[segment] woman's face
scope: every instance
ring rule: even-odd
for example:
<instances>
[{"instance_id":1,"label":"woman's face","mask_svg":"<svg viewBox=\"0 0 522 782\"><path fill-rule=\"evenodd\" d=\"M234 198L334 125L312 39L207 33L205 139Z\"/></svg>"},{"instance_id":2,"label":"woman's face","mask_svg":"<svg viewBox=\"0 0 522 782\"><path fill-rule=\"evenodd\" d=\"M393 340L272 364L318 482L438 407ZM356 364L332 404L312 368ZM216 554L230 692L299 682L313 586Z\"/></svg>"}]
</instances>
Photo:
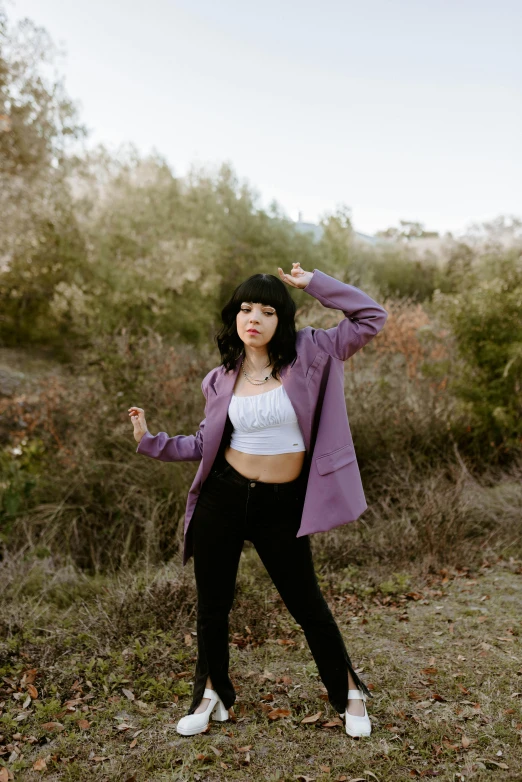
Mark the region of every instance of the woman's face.
<instances>
[{"instance_id":1,"label":"woman's face","mask_svg":"<svg viewBox=\"0 0 522 782\"><path fill-rule=\"evenodd\" d=\"M238 335L246 345L253 347L260 347L268 345L274 334L277 328L278 318L275 308L269 305L249 302L242 302L236 317L236 322ZM257 333L250 331L254 329Z\"/></svg>"}]
</instances>

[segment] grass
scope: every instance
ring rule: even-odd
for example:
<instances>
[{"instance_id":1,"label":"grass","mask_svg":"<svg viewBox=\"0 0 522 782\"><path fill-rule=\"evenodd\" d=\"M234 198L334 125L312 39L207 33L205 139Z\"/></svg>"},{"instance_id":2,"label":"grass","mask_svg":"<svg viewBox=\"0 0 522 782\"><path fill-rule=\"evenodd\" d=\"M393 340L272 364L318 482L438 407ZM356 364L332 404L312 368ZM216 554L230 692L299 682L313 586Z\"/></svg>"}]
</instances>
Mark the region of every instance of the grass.
<instances>
[{"instance_id":1,"label":"grass","mask_svg":"<svg viewBox=\"0 0 522 782\"><path fill-rule=\"evenodd\" d=\"M212 723L204 734L184 738L175 731L176 722L189 708L195 659L195 596L192 569L171 567L110 578L89 578L47 560L24 558L3 562L2 640L0 644L1 706L0 779L153 781L168 780L289 780L401 782L415 777L444 780L522 779L522 667L519 618L522 590L520 561L495 558L472 569L449 569L433 574L397 572L377 583L370 573L347 567L336 580L318 572L326 596L345 637L349 652L374 693L369 708L374 730L370 739L351 740L329 703L301 629L290 617L250 544L245 544L230 624L231 676L238 696L228 723Z\"/></svg>"}]
</instances>

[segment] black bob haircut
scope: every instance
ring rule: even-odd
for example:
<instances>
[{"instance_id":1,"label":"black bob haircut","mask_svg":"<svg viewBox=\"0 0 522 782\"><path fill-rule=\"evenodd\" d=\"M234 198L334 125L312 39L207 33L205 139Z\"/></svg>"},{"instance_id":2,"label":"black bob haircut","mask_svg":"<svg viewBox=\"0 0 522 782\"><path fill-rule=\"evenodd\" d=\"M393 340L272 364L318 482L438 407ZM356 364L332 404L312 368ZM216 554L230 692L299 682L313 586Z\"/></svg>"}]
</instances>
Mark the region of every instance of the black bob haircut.
<instances>
[{"instance_id":1,"label":"black bob haircut","mask_svg":"<svg viewBox=\"0 0 522 782\"><path fill-rule=\"evenodd\" d=\"M275 308L278 319L277 328L270 342L266 347L270 364L273 364L272 377L283 367L297 359L295 319L296 305L289 292L286 284L273 274L258 273L251 276L238 285L221 311L222 326L216 336L216 340L221 356L221 365L228 371L234 369L238 358L244 352L244 344L237 332L236 317L243 302L259 303Z\"/></svg>"}]
</instances>

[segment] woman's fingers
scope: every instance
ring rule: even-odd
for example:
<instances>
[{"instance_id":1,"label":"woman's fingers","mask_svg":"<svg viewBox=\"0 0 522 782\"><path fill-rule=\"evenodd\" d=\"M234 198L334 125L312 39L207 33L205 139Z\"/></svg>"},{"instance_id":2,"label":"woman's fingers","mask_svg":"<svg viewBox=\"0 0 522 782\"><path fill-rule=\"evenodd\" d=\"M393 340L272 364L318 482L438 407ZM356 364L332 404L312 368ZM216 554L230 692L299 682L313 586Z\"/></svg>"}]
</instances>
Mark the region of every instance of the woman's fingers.
<instances>
[{"instance_id":1,"label":"woman's fingers","mask_svg":"<svg viewBox=\"0 0 522 782\"><path fill-rule=\"evenodd\" d=\"M145 417L144 410L138 407L133 406L127 409L132 422L134 429L134 436L137 442L141 442L141 437L147 430L147 425Z\"/></svg>"},{"instance_id":2,"label":"woman's fingers","mask_svg":"<svg viewBox=\"0 0 522 782\"><path fill-rule=\"evenodd\" d=\"M282 280L286 282L290 285L297 288L303 287L300 285L298 285L294 282L305 274L305 273L300 266L300 262L295 262L291 265L293 266L291 273L289 274L284 273L281 267L278 267L279 274Z\"/></svg>"},{"instance_id":3,"label":"woman's fingers","mask_svg":"<svg viewBox=\"0 0 522 782\"><path fill-rule=\"evenodd\" d=\"M295 285L294 280L290 274L285 274L281 268L282 267L278 267L279 274L282 280L295 287L298 287L296 286Z\"/></svg>"}]
</instances>

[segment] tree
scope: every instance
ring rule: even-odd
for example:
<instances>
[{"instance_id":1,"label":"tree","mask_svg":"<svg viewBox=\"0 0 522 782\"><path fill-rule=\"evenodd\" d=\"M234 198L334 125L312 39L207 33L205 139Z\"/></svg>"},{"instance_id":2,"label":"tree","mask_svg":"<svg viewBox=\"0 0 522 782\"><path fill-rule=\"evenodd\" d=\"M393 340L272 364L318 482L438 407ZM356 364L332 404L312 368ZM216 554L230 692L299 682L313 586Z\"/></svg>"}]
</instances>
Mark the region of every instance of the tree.
<instances>
[{"instance_id":1,"label":"tree","mask_svg":"<svg viewBox=\"0 0 522 782\"><path fill-rule=\"evenodd\" d=\"M0 6L0 215L0 335L7 344L19 344L22 339L51 340L67 332L66 321L60 316L49 330L49 314L54 292L58 286L80 285L85 258L83 243L76 226L67 178L77 162L70 153L71 144L85 136L87 130L77 122L77 110L65 93L62 82L56 75L51 79L43 77L45 70L55 62L57 52L47 32L28 19L21 20L14 27L10 26L5 11Z\"/></svg>"},{"instance_id":2,"label":"tree","mask_svg":"<svg viewBox=\"0 0 522 782\"><path fill-rule=\"evenodd\" d=\"M28 179L40 175L51 167L60 168L67 162L69 142L84 137L87 132L85 126L78 124L76 107L66 94L61 80L49 81L42 74L44 67L54 65L58 52L46 30L37 26L28 18L21 20L11 29L5 11L0 6L0 113L2 120L0 131L0 174L1 178L19 176Z\"/></svg>"}]
</instances>

